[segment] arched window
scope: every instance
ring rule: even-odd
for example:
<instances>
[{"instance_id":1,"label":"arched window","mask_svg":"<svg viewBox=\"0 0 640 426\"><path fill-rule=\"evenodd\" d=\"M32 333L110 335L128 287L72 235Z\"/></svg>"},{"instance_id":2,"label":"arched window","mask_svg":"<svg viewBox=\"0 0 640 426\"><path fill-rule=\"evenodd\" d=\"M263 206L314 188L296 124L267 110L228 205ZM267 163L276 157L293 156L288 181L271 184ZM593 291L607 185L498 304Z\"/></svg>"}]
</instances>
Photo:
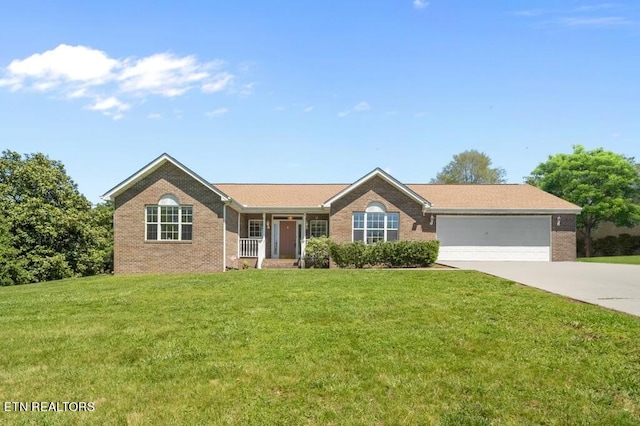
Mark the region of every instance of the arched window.
<instances>
[{"instance_id":1,"label":"arched window","mask_svg":"<svg viewBox=\"0 0 640 426\"><path fill-rule=\"evenodd\" d=\"M363 241L367 244L374 243L380 241L391 241L398 240L399 234L399 213L388 213L383 203L374 201L368 204L364 212L353 212L353 241Z\"/></svg>"},{"instance_id":2,"label":"arched window","mask_svg":"<svg viewBox=\"0 0 640 426\"><path fill-rule=\"evenodd\" d=\"M179 206L179 201L177 197L175 195L171 194L164 194L160 199L158 203L158 205L163 206Z\"/></svg>"},{"instance_id":3,"label":"arched window","mask_svg":"<svg viewBox=\"0 0 640 426\"><path fill-rule=\"evenodd\" d=\"M193 206L181 206L177 197L172 194L165 194L159 200L157 205L146 206L146 240L153 241L192 240L193 212Z\"/></svg>"}]
</instances>

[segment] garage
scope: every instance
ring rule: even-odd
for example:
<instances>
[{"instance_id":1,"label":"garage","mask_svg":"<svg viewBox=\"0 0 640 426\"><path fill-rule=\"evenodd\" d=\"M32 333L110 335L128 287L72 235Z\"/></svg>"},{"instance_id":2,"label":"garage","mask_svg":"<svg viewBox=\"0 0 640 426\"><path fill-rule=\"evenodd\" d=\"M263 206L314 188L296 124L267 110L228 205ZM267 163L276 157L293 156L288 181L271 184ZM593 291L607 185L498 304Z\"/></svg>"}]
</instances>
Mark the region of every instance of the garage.
<instances>
[{"instance_id":1,"label":"garage","mask_svg":"<svg viewBox=\"0 0 640 426\"><path fill-rule=\"evenodd\" d=\"M465 260L476 261L494 260L499 261L550 261L551 221L551 216L448 216L438 215L436 227L437 237L440 242L440 252L438 260L443 261Z\"/></svg>"}]
</instances>

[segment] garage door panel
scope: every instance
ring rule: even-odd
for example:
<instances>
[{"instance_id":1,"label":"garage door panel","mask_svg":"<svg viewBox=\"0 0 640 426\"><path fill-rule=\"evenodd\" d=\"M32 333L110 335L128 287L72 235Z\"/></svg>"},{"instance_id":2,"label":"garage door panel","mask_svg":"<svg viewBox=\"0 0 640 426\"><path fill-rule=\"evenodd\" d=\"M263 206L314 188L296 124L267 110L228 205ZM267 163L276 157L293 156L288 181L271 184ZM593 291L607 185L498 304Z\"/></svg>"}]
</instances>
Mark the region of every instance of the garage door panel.
<instances>
[{"instance_id":1,"label":"garage door panel","mask_svg":"<svg viewBox=\"0 0 640 426\"><path fill-rule=\"evenodd\" d=\"M550 257L550 216L439 216L437 226L437 237L441 243L439 260L529 260L548 261Z\"/></svg>"}]
</instances>

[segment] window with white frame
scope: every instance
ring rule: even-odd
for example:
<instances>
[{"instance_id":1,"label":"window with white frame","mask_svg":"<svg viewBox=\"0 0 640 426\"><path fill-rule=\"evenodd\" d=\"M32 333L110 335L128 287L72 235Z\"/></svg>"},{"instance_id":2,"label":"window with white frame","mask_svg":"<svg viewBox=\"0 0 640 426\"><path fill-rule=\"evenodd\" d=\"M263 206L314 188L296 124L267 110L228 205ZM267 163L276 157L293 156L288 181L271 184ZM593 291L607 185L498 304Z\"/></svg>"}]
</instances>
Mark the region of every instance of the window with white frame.
<instances>
[{"instance_id":1,"label":"window with white frame","mask_svg":"<svg viewBox=\"0 0 640 426\"><path fill-rule=\"evenodd\" d=\"M248 223L248 234L249 238L262 238L263 236L263 221L261 220L251 219Z\"/></svg>"},{"instance_id":2,"label":"window with white frame","mask_svg":"<svg viewBox=\"0 0 640 426\"><path fill-rule=\"evenodd\" d=\"M188 241L192 240L193 214L193 207L180 205L176 197L172 195L165 195L160 200L158 205L146 206L146 240L151 241Z\"/></svg>"},{"instance_id":3,"label":"window with white frame","mask_svg":"<svg viewBox=\"0 0 640 426\"><path fill-rule=\"evenodd\" d=\"M380 241L394 241L399 239L399 213L387 213L383 204L376 202L370 203L365 212L357 212L353 213L353 241L363 241L367 244L371 244Z\"/></svg>"},{"instance_id":4,"label":"window with white frame","mask_svg":"<svg viewBox=\"0 0 640 426\"><path fill-rule=\"evenodd\" d=\"M310 220L309 227L309 234L310 238L324 236L328 236L328 220Z\"/></svg>"}]
</instances>

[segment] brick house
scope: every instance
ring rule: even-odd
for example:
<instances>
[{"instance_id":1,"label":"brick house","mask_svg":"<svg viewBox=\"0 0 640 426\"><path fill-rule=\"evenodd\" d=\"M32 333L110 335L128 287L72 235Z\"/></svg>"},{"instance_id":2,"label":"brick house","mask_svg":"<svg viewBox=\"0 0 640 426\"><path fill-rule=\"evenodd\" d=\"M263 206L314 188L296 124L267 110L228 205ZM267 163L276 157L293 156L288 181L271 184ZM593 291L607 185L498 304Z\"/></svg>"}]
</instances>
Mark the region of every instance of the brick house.
<instances>
[{"instance_id":1,"label":"brick house","mask_svg":"<svg viewBox=\"0 0 640 426\"><path fill-rule=\"evenodd\" d=\"M338 242L361 240L367 243L396 240L440 240L441 246L439 260L505 260L568 261L576 259L576 216L580 211L579 207L529 185L457 185L403 184L381 169L376 169L351 184L211 184L167 154L163 154L103 195L114 202L114 260L116 273L151 273L212 272L247 266L259 268L273 262L287 262L292 266L304 253L306 241L311 237L325 235Z\"/></svg>"}]
</instances>

